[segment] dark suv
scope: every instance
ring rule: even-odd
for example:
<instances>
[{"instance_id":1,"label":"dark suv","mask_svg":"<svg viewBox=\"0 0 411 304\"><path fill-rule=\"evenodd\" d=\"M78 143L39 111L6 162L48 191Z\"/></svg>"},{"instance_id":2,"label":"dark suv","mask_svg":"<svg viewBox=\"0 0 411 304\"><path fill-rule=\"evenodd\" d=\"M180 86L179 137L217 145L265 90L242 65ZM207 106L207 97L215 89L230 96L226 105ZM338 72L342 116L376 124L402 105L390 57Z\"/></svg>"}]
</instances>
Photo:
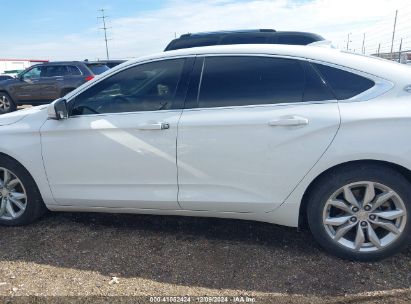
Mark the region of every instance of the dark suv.
<instances>
[{"instance_id":1,"label":"dark suv","mask_svg":"<svg viewBox=\"0 0 411 304\"><path fill-rule=\"evenodd\" d=\"M185 34L176 39L172 40L166 48L165 51L196 47L216 45L247 44L278 44L301 45L306 45L315 42L324 40L324 38L319 35L313 33L285 31L278 31L271 29L260 29L256 30L225 31L189 34Z\"/></svg>"},{"instance_id":2,"label":"dark suv","mask_svg":"<svg viewBox=\"0 0 411 304\"><path fill-rule=\"evenodd\" d=\"M17 78L6 80L0 82L0 114L2 114L16 110L16 106L24 104L37 105L47 103L65 95L84 83L94 78L95 75L103 72L109 69L105 64L92 62L80 62L74 61L72 62L52 62L35 65L20 73Z\"/></svg>"}]
</instances>

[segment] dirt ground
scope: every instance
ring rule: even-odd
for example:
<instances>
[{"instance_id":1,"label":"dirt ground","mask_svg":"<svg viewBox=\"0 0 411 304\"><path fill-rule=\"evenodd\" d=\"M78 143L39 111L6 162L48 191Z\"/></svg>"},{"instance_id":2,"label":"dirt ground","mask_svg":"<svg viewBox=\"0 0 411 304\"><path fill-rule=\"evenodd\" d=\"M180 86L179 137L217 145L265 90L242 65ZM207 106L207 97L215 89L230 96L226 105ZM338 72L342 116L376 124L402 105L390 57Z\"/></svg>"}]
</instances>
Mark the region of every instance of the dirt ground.
<instances>
[{"instance_id":1,"label":"dirt ground","mask_svg":"<svg viewBox=\"0 0 411 304\"><path fill-rule=\"evenodd\" d=\"M191 302L206 300L194 296L227 296L229 303L240 299L232 296L247 296L258 303L411 303L411 247L398 255L380 262L372 263L359 263L340 260L325 253L314 241L309 232L262 223L235 220L135 215L55 213L47 215L40 221L30 226L13 228L0 227L0 302L41 303L60 302L143 303L151 302L149 296L191 296ZM178 299L166 299L160 299L170 303ZM75 298L80 295L88 297Z\"/></svg>"}]
</instances>

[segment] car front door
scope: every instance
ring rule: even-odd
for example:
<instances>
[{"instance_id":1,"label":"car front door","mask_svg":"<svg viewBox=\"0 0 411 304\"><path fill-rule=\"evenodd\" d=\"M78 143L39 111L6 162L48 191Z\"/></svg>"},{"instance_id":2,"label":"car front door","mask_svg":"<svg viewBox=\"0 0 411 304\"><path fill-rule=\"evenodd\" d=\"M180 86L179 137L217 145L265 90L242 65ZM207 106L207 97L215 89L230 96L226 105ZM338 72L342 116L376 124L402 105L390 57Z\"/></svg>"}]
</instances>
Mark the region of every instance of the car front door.
<instances>
[{"instance_id":1,"label":"car front door","mask_svg":"<svg viewBox=\"0 0 411 304\"><path fill-rule=\"evenodd\" d=\"M268 212L281 204L320 158L332 141L339 127L340 119L337 101L310 63L298 60L263 56L209 56L202 60L197 58L186 104L179 125L177 156L179 183L179 203L183 209L225 212Z\"/></svg>"},{"instance_id":2,"label":"car front door","mask_svg":"<svg viewBox=\"0 0 411 304\"><path fill-rule=\"evenodd\" d=\"M43 98L43 85L40 79L43 72L43 66L39 65L31 68L19 75L19 79L12 85L11 89L11 93L17 101L41 101Z\"/></svg>"},{"instance_id":3,"label":"car front door","mask_svg":"<svg viewBox=\"0 0 411 304\"><path fill-rule=\"evenodd\" d=\"M184 59L180 58L146 63L124 69L111 76L107 77L83 91L68 103L71 113L68 119L58 121L48 120L41 129L42 147L45 167L52 192L57 203L63 205L80 205L86 207L158 209L178 209L177 196L176 141L177 133L177 124L182 112L182 105L188 83L189 72L193 59Z\"/></svg>"}]
</instances>

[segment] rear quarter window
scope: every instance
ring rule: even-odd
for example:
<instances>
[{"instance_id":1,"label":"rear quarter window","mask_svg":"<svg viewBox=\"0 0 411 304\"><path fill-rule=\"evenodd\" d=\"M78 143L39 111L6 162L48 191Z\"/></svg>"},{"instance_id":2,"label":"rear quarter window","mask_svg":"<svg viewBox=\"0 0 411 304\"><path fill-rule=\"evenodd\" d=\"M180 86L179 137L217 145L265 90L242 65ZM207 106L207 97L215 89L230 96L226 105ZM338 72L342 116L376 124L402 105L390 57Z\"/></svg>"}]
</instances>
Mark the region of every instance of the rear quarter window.
<instances>
[{"instance_id":1,"label":"rear quarter window","mask_svg":"<svg viewBox=\"0 0 411 304\"><path fill-rule=\"evenodd\" d=\"M338 100L342 100L349 99L362 93L373 87L375 84L375 82L369 79L353 73L336 68L320 64L314 64L322 76L333 91Z\"/></svg>"},{"instance_id":2,"label":"rear quarter window","mask_svg":"<svg viewBox=\"0 0 411 304\"><path fill-rule=\"evenodd\" d=\"M103 73L108 70L109 70L109 67L107 65L103 64L88 64L87 67L91 70L94 75L98 75Z\"/></svg>"}]
</instances>

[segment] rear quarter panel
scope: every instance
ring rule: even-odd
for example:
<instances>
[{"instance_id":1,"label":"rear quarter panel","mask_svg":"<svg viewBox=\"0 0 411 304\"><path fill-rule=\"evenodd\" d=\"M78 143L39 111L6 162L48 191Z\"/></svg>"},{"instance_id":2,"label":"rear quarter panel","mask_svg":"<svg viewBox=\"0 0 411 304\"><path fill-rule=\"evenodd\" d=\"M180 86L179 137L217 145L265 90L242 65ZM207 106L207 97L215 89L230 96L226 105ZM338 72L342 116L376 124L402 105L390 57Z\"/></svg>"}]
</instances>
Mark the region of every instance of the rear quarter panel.
<instances>
[{"instance_id":1,"label":"rear quarter panel","mask_svg":"<svg viewBox=\"0 0 411 304\"><path fill-rule=\"evenodd\" d=\"M283 208L288 210L292 206L298 210L303 196L310 183L323 172L337 165L352 161L361 160L378 160L393 163L411 169L411 94L401 92L388 94L389 96L368 101L358 102L339 102L341 117L341 127L330 147L319 161L290 195L279 209ZM297 226L298 222L298 214L289 214L289 222Z\"/></svg>"}]
</instances>

